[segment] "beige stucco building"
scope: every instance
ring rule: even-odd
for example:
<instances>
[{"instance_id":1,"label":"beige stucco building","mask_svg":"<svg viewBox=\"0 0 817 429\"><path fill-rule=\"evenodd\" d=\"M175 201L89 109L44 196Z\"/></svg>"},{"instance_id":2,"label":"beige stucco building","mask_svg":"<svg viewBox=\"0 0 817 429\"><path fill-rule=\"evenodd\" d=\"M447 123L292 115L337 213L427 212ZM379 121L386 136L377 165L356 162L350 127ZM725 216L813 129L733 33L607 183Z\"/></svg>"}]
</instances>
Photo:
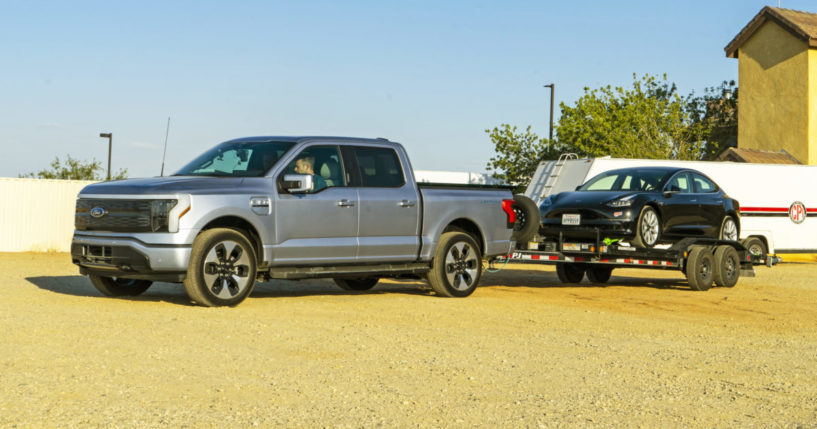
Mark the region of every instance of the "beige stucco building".
<instances>
[{"instance_id":1,"label":"beige stucco building","mask_svg":"<svg viewBox=\"0 0 817 429\"><path fill-rule=\"evenodd\" d=\"M777 152L784 150L803 164L817 165L817 14L772 7L764 7L725 48L726 55L739 60L738 144L740 148Z\"/></svg>"}]
</instances>

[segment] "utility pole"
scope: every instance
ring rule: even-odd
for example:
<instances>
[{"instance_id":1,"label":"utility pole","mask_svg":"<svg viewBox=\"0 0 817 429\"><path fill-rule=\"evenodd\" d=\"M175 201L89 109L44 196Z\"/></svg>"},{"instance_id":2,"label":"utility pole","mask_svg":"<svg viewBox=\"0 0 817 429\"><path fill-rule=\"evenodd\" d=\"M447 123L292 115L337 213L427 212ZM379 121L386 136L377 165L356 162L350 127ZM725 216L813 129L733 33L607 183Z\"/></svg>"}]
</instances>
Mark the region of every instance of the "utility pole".
<instances>
[{"instance_id":1,"label":"utility pole","mask_svg":"<svg viewBox=\"0 0 817 429\"><path fill-rule=\"evenodd\" d=\"M552 83L547 85L543 85L543 87L550 88L550 112L549 133L549 140L553 142L553 127L554 105L554 99L555 85L556 84Z\"/></svg>"},{"instance_id":2,"label":"utility pole","mask_svg":"<svg viewBox=\"0 0 817 429\"><path fill-rule=\"evenodd\" d=\"M99 136L103 138L108 138L109 144L108 156L107 175L107 181L111 181L111 161L112 139L112 133L100 133Z\"/></svg>"}]
</instances>

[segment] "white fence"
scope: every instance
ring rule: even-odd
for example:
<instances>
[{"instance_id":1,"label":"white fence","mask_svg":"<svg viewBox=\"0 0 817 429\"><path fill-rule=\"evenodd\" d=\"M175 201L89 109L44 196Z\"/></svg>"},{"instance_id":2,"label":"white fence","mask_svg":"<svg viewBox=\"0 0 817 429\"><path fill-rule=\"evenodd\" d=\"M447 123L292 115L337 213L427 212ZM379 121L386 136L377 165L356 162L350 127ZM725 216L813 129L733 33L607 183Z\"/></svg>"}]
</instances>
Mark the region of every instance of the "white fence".
<instances>
[{"instance_id":1,"label":"white fence","mask_svg":"<svg viewBox=\"0 0 817 429\"><path fill-rule=\"evenodd\" d=\"M414 170L415 180L419 182L446 183L467 184L503 184L500 180L495 179L491 174L483 173L447 171L427 170Z\"/></svg>"},{"instance_id":2,"label":"white fence","mask_svg":"<svg viewBox=\"0 0 817 429\"><path fill-rule=\"evenodd\" d=\"M18 178L0 178L0 252L47 252L51 251L68 252L74 228L74 217L76 198L81 189L94 181L54 180ZM416 170L415 175L418 182L460 183L471 184L494 184L499 182L490 175L482 173Z\"/></svg>"},{"instance_id":3,"label":"white fence","mask_svg":"<svg viewBox=\"0 0 817 429\"><path fill-rule=\"evenodd\" d=\"M63 252L70 251L70 244L74 227L74 214L77 195L84 186L95 182L89 181L0 178L0 251L9 252L23 252L27 251L40 252L54 251Z\"/></svg>"}]
</instances>

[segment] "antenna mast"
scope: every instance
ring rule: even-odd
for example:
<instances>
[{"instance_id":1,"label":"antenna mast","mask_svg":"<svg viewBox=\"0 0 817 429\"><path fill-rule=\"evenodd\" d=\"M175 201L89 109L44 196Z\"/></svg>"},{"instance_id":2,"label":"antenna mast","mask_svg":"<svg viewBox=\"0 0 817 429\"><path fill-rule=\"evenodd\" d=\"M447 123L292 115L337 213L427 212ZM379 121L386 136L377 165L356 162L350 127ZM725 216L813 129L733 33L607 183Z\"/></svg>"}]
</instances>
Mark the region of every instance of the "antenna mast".
<instances>
[{"instance_id":1,"label":"antenna mast","mask_svg":"<svg viewBox=\"0 0 817 429\"><path fill-rule=\"evenodd\" d=\"M164 167L165 163L165 158L169 133L170 117L168 117L167 125L166 130L166 136L164 146L162 162L160 176L163 176Z\"/></svg>"}]
</instances>

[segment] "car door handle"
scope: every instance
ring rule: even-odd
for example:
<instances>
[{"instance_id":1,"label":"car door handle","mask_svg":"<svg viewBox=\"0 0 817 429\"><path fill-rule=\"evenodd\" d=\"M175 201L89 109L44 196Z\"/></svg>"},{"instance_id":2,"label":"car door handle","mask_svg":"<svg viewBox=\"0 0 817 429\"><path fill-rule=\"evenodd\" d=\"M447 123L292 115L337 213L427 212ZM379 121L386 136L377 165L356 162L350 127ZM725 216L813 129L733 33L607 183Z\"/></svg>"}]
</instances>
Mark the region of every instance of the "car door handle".
<instances>
[{"instance_id":1,"label":"car door handle","mask_svg":"<svg viewBox=\"0 0 817 429\"><path fill-rule=\"evenodd\" d=\"M403 200L397 204L401 207L407 208L415 206L416 202L407 200Z\"/></svg>"},{"instance_id":2,"label":"car door handle","mask_svg":"<svg viewBox=\"0 0 817 429\"><path fill-rule=\"evenodd\" d=\"M342 200L338 201L338 206L341 207L352 207L356 204L352 201L345 199Z\"/></svg>"}]
</instances>

